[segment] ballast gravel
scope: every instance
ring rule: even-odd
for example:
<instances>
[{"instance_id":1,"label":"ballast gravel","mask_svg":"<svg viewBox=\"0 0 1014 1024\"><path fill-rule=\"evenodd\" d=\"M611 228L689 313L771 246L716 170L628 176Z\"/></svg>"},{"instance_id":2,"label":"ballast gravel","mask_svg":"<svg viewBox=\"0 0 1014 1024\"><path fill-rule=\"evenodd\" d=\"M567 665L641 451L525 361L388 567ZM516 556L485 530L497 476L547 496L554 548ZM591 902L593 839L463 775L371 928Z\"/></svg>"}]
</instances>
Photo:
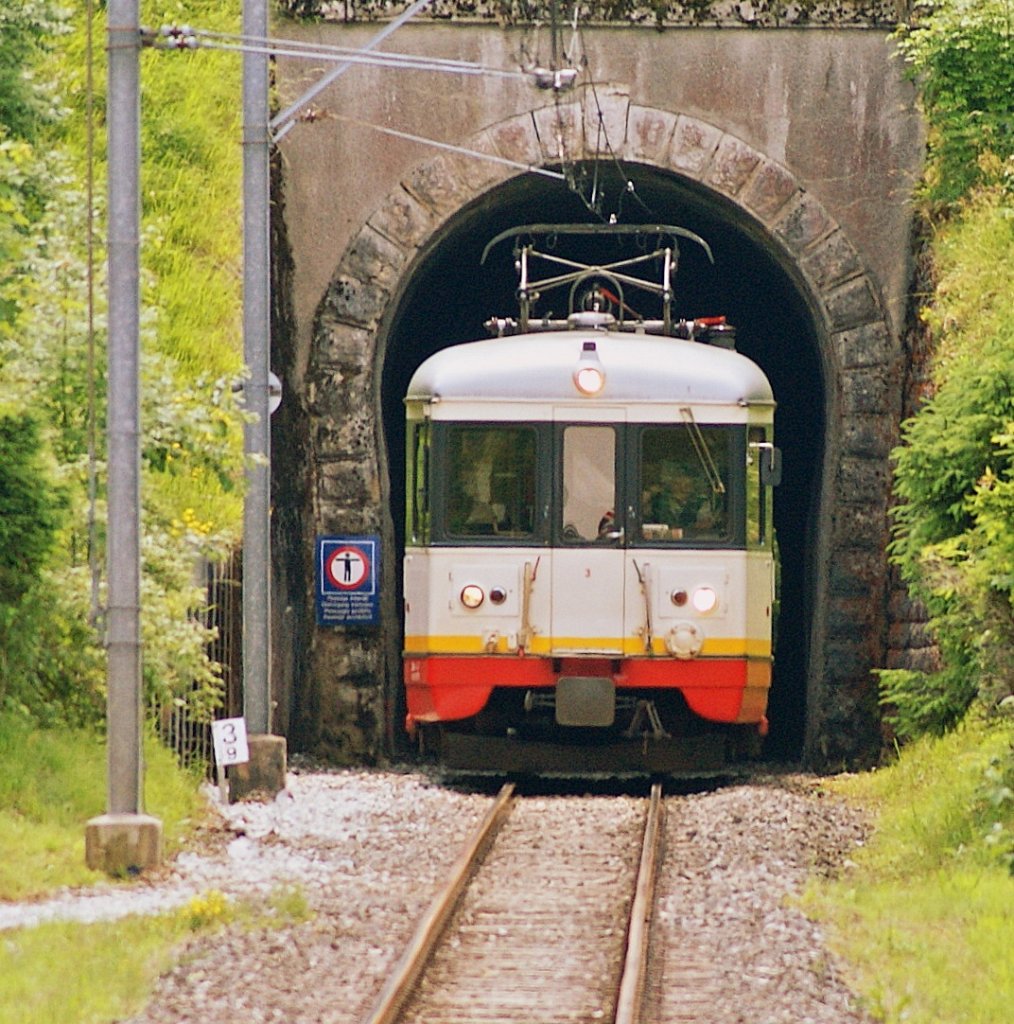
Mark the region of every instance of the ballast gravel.
<instances>
[{"instance_id":1,"label":"ballast gravel","mask_svg":"<svg viewBox=\"0 0 1014 1024\"><path fill-rule=\"evenodd\" d=\"M294 1024L357 1024L365 1017L435 893L490 805L491 795L447 786L421 772L326 770L298 766L289 772L286 790L272 801L227 804L209 790L218 824L168 866L133 883L105 884L27 904L0 904L0 931L57 919L88 921L167 911L214 892L230 900L264 902L292 889L301 893L312 912L307 920L282 927L227 926L222 932L194 937L174 968L161 978L149 1005L131 1024L180 1024L224 1020ZM793 900L812 873L846 871L851 853L866 840L866 824L855 810L824 794L818 779L778 772L709 792L669 798L669 830L680 851L678 860L666 859L658 903L663 927L673 942L696 943L722 960L724 991L692 1019L700 1024L866 1024L815 924L807 920ZM607 803L615 797L592 795L560 801L560 821L546 847L567 840L567 815L579 815L584 802Z\"/></svg>"}]
</instances>

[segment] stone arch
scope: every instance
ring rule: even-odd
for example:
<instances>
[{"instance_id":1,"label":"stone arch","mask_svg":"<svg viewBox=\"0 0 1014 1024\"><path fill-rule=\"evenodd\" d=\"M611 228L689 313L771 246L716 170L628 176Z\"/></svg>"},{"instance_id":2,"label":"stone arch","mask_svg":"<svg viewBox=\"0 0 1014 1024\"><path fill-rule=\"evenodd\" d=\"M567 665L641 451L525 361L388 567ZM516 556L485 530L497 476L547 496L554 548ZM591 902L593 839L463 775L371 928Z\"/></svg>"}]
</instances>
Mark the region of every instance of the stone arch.
<instances>
[{"instance_id":1,"label":"stone arch","mask_svg":"<svg viewBox=\"0 0 1014 1024\"><path fill-rule=\"evenodd\" d=\"M317 532L373 532L380 521L385 538L393 537L387 499L386 454L377 414L387 326L425 247L444 232L459 211L520 171L518 165L545 166L595 157L595 141L604 129L618 158L667 170L721 196L768 246L795 281L814 319L825 386L825 431L816 536L808 569L813 581L807 664L807 715L804 757L818 766L856 763L876 754L872 741L856 744L855 735L876 736L877 708L870 670L884 663L888 577L885 555L890 480L887 459L900 420L900 355L876 284L844 230L789 169L723 129L698 118L632 104L622 90L597 88L594 103L551 104L487 127L465 142L460 152L444 152L418 165L368 218L342 256L316 316L307 380L306 412L311 425L308 463L313 521ZM347 671L350 718L373 721L377 737L359 752L369 758L380 754L386 695L379 692L374 680L395 673L393 638L371 643L370 638L320 636L314 642L317 665L341 663ZM393 565L388 565L384 604L387 621L397 621Z\"/></svg>"}]
</instances>

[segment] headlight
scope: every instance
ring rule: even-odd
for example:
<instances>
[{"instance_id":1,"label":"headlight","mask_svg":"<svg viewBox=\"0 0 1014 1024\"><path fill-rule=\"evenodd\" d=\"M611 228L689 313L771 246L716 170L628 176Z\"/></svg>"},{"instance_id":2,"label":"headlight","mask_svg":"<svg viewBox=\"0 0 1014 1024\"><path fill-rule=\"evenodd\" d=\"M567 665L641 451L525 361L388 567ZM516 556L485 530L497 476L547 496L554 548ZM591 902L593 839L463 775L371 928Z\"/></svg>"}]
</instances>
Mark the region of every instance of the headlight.
<instances>
[{"instance_id":1,"label":"headlight","mask_svg":"<svg viewBox=\"0 0 1014 1024\"><path fill-rule=\"evenodd\" d=\"M573 378L575 385L581 394L588 396L596 395L602 391L605 381L605 371L599 359L595 342L584 342L581 355L573 374Z\"/></svg>"},{"instance_id":2,"label":"headlight","mask_svg":"<svg viewBox=\"0 0 1014 1024\"><path fill-rule=\"evenodd\" d=\"M505 588L494 585L489 594L491 602L498 605L504 603L507 598L507 592Z\"/></svg>"},{"instance_id":3,"label":"headlight","mask_svg":"<svg viewBox=\"0 0 1014 1024\"><path fill-rule=\"evenodd\" d=\"M594 395L601 391L604 385L604 375L600 368L592 366L578 368L574 377L575 383L579 391L586 395Z\"/></svg>"},{"instance_id":4,"label":"headlight","mask_svg":"<svg viewBox=\"0 0 1014 1024\"><path fill-rule=\"evenodd\" d=\"M715 590L709 586L702 586L695 589L692 596L692 603L695 610L701 614L706 614L711 612L717 607L718 601L718 596Z\"/></svg>"},{"instance_id":5,"label":"headlight","mask_svg":"<svg viewBox=\"0 0 1014 1024\"><path fill-rule=\"evenodd\" d=\"M483 603L485 595L482 589L477 585L471 584L465 586L460 593L460 599L462 604L469 609L473 609L477 608Z\"/></svg>"}]
</instances>

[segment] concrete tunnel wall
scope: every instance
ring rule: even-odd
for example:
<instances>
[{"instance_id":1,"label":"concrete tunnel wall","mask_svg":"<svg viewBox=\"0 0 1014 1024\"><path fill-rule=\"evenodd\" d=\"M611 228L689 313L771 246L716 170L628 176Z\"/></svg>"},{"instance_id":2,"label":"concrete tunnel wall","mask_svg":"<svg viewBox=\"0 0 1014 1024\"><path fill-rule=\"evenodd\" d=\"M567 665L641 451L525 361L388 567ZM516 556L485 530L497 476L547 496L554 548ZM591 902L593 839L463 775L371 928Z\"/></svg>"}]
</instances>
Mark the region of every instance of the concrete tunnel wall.
<instances>
[{"instance_id":1,"label":"concrete tunnel wall","mask_svg":"<svg viewBox=\"0 0 1014 1024\"><path fill-rule=\"evenodd\" d=\"M629 178L650 213L627 202L625 219L681 223L707 237L720 257L714 274L687 253L677 284L689 315L725 311L740 329L740 347L770 373L780 405L778 429L788 468L775 513L787 571L772 707L776 752L831 766L870 759L879 743L875 687L869 670L884 664L888 624L887 517L890 478L887 455L897 436L904 357L900 341L908 277L909 187L921 164L921 125L882 32L665 33L604 29L590 34L590 66L602 79L554 103L544 94L520 86L419 92L368 73L333 86L313 124L295 129L281 146L277 185L275 370L283 377L287 398L274 423L275 681L283 728L295 749L312 749L344 761L373 761L398 740L399 714L400 399L410 370L436 347L478 335L481 318L512 312L513 276L493 284L478 274L477 253L502 226L585 213L568 190L492 161L431 151L369 132L362 123L395 123L481 153L544 166L599 167L617 205ZM383 626L378 630L318 628L313 617L313 539L317 534L369 533L383 536ZM509 65L510 32L488 28L465 33L426 25L401 47ZM305 30L314 37L356 46L365 31L329 26ZM303 90L302 70L279 66L283 102ZM603 160L603 128L613 152ZM356 124L337 119L356 110Z\"/></svg>"}]
</instances>

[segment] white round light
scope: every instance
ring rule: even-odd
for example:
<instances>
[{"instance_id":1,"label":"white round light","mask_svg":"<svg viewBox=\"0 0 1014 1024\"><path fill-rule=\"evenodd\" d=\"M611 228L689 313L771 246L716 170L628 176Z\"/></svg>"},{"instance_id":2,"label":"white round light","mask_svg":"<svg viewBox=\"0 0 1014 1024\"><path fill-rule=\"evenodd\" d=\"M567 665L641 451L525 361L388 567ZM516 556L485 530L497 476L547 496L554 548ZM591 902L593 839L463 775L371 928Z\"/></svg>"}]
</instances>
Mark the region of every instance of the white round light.
<instances>
[{"instance_id":1,"label":"white round light","mask_svg":"<svg viewBox=\"0 0 1014 1024\"><path fill-rule=\"evenodd\" d=\"M687 659L695 657L700 653L704 640L703 631L695 624L688 621L678 621L665 636L665 644L669 653L680 659Z\"/></svg>"},{"instance_id":2,"label":"white round light","mask_svg":"<svg viewBox=\"0 0 1014 1024\"><path fill-rule=\"evenodd\" d=\"M695 589L692 596L692 604L696 611L702 614L708 613L714 610L718 603L718 596L715 590L709 586L703 586Z\"/></svg>"},{"instance_id":3,"label":"white round light","mask_svg":"<svg viewBox=\"0 0 1014 1024\"><path fill-rule=\"evenodd\" d=\"M582 394L591 395L599 393L604 385L604 373L600 367L594 365L580 366L575 372L574 377L575 385Z\"/></svg>"},{"instance_id":4,"label":"white round light","mask_svg":"<svg viewBox=\"0 0 1014 1024\"><path fill-rule=\"evenodd\" d=\"M483 602L485 596L483 590L477 585L471 584L465 586L462 590L460 596L461 603L466 607L472 609L478 608Z\"/></svg>"}]
</instances>

